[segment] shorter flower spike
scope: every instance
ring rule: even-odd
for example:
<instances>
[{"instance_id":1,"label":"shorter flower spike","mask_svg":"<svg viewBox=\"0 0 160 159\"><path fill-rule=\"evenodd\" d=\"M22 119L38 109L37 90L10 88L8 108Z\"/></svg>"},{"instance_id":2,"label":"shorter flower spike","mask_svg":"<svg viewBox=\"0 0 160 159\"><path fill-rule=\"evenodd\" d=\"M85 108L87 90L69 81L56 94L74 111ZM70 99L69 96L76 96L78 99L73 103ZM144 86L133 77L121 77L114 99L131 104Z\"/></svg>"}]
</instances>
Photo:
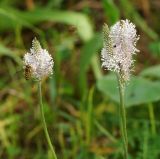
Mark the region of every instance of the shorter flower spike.
<instances>
[{"instance_id":1,"label":"shorter flower spike","mask_svg":"<svg viewBox=\"0 0 160 159\"><path fill-rule=\"evenodd\" d=\"M140 52L138 51L140 50L136 49L136 44L139 38L139 37L136 32L135 25L128 20L120 20L110 28L105 24L103 27L103 35L104 47L101 52L102 58L102 67L106 68L107 69L118 73L122 82L125 83L130 80L130 72L133 65L133 62L132 55L136 53L134 52Z\"/></svg>"},{"instance_id":2,"label":"shorter flower spike","mask_svg":"<svg viewBox=\"0 0 160 159\"><path fill-rule=\"evenodd\" d=\"M46 77L52 74L53 72L53 68L54 64L53 60L51 56L48 52L47 50L43 49L42 48L39 42L35 37L32 42L32 49L31 47L30 52L25 54L24 57L24 68L26 71L26 68L30 68L30 70L31 76L37 80L41 80L44 77Z\"/></svg>"}]
</instances>

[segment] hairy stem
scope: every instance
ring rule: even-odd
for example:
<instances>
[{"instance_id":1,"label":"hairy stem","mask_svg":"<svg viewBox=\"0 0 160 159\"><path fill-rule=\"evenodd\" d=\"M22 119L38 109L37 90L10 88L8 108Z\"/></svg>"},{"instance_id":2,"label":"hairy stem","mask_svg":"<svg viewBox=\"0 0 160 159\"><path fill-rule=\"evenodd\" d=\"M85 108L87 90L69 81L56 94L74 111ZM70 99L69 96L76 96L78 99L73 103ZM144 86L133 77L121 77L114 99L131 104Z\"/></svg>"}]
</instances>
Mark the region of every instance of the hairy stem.
<instances>
[{"instance_id":1,"label":"hairy stem","mask_svg":"<svg viewBox=\"0 0 160 159\"><path fill-rule=\"evenodd\" d=\"M120 118L121 132L123 140L124 158L124 159L128 159L128 142L127 135L126 120L126 112L124 102L124 86L121 80L119 75L117 75L118 79L119 88L120 102L120 110L119 108L120 112Z\"/></svg>"},{"instance_id":2,"label":"hairy stem","mask_svg":"<svg viewBox=\"0 0 160 159\"><path fill-rule=\"evenodd\" d=\"M53 159L57 159L57 157L51 142L51 140L48 132L46 123L44 113L43 105L42 98L41 83L39 80L38 85L39 98L40 106L41 118L43 126L43 127L45 134L48 144L49 147L52 153Z\"/></svg>"}]
</instances>

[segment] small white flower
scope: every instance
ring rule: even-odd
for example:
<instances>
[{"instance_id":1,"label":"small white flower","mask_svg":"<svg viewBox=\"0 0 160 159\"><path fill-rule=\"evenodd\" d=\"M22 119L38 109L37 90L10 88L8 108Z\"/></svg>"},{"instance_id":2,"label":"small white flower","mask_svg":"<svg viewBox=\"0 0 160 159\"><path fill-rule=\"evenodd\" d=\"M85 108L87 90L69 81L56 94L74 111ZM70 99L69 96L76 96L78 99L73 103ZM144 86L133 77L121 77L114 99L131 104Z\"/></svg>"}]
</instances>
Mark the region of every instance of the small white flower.
<instances>
[{"instance_id":1,"label":"small white flower","mask_svg":"<svg viewBox=\"0 0 160 159\"><path fill-rule=\"evenodd\" d=\"M126 82L129 80L130 76L130 72L133 64L132 55L139 51L140 50L136 49L136 44L139 38L139 37L136 32L135 25L128 20L121 20L119 21L109 29L107 25L105 24L103 28L104 40L104 47L101 52L102 58L102 67L103 67L109 70L117 72L120 76L122 81L125 82Z\"/></svg>"},{"instance_id":2,"label":"small white flower","mask_svg":"<svg viewBox=\"0 0 160 159\"><path fill-rule=\"evenodd\" d=\"M52 74L54 64L53 60L51 56L48 52L47 50L41 48L41 46L37 39L35 39L37 38L33 39L32 44L32 49L31 47L30 52L25 54L24 59L24 66L26 69L26 66L30 66L31 70L31 73L32 77L38 80L40 80L44 77L46 77Z\"/></svg>"}]
</instances>

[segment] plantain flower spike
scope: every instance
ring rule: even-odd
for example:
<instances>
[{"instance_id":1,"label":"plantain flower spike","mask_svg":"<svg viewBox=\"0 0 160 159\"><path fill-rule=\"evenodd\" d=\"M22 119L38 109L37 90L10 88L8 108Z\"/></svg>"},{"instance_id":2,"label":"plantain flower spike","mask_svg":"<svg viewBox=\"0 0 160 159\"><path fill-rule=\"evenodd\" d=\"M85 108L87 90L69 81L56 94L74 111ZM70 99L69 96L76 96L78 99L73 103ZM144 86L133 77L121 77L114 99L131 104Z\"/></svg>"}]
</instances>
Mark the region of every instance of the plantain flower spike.
<instances>
[{"instance_id":1,"label":"plantain flower spike","mask_svg":"<svg viewBox=\"0 0 160 159\"><path fill-rule=\"evenodd\" d=\"M138 36L135 27L135 25L128 20L127 19L125 20L121 20L119 21L110 28L108 28L107 24L104 24L103 29L103 40L104 46L101 52L102 67L104 67L104 68L115 72L119 74L121 82L124 84L130 79L130 71L132 70L134 61L131 56L140 50L136 49L136 44L139 39L139 34Z\"/></svg>"},{"instance_id":2,"label":"plantain flower spike","mask_svg":"<svg viewBox=\"0 0 160 159\"><path fill-rule=\"evenodd\" d=\"M54 64L53 59L46 49L42 49L42 48L39 42L35 37L32 42L32 49L31 47L30 52L27 52L24 56L24 69L28 68L32 69L30 71L32 77L36 79L37 80L42 80L42 78L46 77L52 74L53 72L53 68Z\"/></svg>"}]
</instances>

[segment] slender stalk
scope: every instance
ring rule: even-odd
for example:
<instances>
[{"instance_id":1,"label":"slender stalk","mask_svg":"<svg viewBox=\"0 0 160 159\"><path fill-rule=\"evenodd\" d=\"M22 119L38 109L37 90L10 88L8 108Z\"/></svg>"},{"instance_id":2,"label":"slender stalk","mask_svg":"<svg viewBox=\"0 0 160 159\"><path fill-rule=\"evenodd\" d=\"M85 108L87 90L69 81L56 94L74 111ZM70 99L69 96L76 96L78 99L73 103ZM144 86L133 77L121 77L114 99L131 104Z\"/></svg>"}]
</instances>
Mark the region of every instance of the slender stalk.
<instances>
[{"instance_id":1,"label":"slender stalk","mask_svg":"<svg viewBox=\"0 0 160 159\"><path fill-rule=\"evenodd\" d=\"M93 102L92 104L93 100L94 87L92 87L89 92L88 101L87 115L86 130L86 140L87 146L90 144L91 138L93 120L92 118L93 110Z\"/></svg>"},{"instance_id":2,"label":"slender stalk","mask_svg":"<svg viewBox=\"0 0 160 159\"><path fill-rule=\"evenodd\" d=\"M148 158L148 151L149 153L148 144L149 132L148 128L148 124L146 123L145 122L144 129L145 130L144 133L143 137L144 136L143 145L143 149L142 153L143 151L142 155L142 159L144 159Z\"/></svg>"},{"instance_id":3,"label":"slender stalk","mask_svg":"<svg viewBox=\"0 0 160 159\"><path fill-rule=\"evenodd\" d=\"M149 114L151 126L151 131L153 135L156 135L156 122L155 118L154 107L152 103L150 103L149 105L148 103Z\"/></svg>"},{"instance_id":4,"label":"slender stalk","mask_svg":"<svg viewBox=\"0 0 160 159\"><path fill-rule=\"evenodd\" d=\"M38 85L39 98L40 106L41 118L43 126L43 127L45 134L48 144L49 147L52 153L53 159L57 159L57 157L51 142L51 140L48 132L46 123L44 113L43 105L42 98L41 83L39 80Z\"/></svg>"},{"instance_id":5,"label":"slender stalk","mask_svg":"<svg viewBox=\"0 0 160 159\"><path fill-rule=\"evenodd\" d=\"M112 135L109 131L102 126L96 119L94 122L97 127L101 133L102 133L108 137L112 142L117 143L117 141L115 137L113 136Z\"/></svg>"},{"instance_id":6,"label":"slender stalk","mask_svg":"<svg viewBox=\"0 0 160 159\"><path fill-rule=\"evenodd\" d=\"M120 116L120 120L121 130L123 141L124 155L124 159L128 159L128 142L127 135L126 120L126 114L124 102L124 87L120 79L119 75L117 75L119 88L120 102L120 110L119 108L120 112L119 110Z\"/></svg>"}]
</instances>

